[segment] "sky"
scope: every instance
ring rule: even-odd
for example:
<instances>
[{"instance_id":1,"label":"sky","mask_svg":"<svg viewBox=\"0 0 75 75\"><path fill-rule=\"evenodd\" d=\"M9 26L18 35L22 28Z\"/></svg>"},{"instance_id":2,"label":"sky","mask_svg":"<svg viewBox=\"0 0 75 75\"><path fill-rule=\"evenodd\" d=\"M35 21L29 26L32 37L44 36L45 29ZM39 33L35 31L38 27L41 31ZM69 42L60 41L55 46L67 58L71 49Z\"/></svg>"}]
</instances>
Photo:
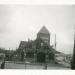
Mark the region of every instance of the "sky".
<instances>
[{"instance_id":1,"label":"sky","mask_svg":"<svg viewBox=\"0 0 75 75\"><path fill-rule=\"evenodd\" d=\"M32 40L35 40L37 35L37 34L42 27L45 26L47 26L45 27L49 30L50 34L50 36L51 38L50 37L51 42L50 44L54 46L55 35L56 33L56 43L57 43L56 47L57 51L59 51L65 53L71 53L73 52L74 38L74 33L75 17L75 5L29 5L21 4L23 5L15 4L10 4L6 5L0 4L0 47L7 49L14 49L18 48L18 47L20 43L20 41L27 41L28 39L28 38Z\"/></svg>"}]
</instances>

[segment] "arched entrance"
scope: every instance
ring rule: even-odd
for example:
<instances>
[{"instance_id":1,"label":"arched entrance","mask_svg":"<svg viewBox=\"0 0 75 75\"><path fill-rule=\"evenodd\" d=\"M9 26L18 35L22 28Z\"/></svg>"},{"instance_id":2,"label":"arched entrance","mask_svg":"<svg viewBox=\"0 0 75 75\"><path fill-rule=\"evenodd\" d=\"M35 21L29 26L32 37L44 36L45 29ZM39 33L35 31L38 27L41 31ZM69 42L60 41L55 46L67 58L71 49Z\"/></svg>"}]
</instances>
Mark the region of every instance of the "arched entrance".
<instances>
[{"instance_id":1,"label":"arched entrance","mask_svg":"<svg viewBox=\"0 0 75 75\"><path fill-rule=\"evenodd\" d=\"M37 62L45 62L46 56L44 52L41 52L37 53Z\"/></svg>"}]
</instances>

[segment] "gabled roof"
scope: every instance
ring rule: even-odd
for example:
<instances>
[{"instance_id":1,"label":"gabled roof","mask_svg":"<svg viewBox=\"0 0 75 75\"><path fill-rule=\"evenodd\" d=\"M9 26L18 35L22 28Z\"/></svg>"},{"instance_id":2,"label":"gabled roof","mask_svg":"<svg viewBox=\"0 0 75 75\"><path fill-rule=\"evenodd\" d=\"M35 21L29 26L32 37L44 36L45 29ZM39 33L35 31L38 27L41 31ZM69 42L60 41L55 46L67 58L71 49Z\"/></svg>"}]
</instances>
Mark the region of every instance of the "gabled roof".
<instances>
[{"instance_id":1,"label":"gabled roof","mask_svg":"<svg viewBox=\"0 0 75 75\"><path fill-rule=\"evenodd\" d=\"M44 25L42 28L38 33L41 33L50 34L46 27Z\"/></svg>"}]
</instances>

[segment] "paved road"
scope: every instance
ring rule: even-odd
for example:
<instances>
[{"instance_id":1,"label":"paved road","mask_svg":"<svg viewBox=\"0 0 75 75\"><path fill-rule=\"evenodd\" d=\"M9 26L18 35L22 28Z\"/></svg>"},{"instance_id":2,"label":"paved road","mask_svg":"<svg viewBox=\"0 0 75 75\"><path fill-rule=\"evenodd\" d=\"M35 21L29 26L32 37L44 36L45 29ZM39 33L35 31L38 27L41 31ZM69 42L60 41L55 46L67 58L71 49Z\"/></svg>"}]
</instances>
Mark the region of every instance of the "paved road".
<instances>
[{"instance_id":1,"label":"paved road","mask_svg":"<svg viewBox=\"0 0 75 75\"><path fill-rule=\"evenodd\" d=\"M41 70L45 68L45 66L43 65L30 65L26 64L28 65L22 64L18 64L10 62L12 63L9 63L9 62L5 64L5 69L36 69L34 70L38 69L42 69ZM70 68L66 68L57 66L53 66L51 65L52 66L48 65L47 67L48 71L49 69L52 70L70 70Z\"/></svg>"}]
</instances>

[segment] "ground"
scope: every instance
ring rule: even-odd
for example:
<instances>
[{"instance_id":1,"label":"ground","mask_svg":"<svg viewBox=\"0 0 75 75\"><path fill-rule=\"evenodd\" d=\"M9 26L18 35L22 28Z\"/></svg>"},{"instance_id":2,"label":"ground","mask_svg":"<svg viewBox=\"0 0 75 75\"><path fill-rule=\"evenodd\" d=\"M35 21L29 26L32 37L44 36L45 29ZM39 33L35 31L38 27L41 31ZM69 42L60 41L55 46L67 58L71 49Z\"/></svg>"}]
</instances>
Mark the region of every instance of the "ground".
<instances>
[{"instance_id":1,"label":"ground","mask_svg":"<svg viewBox=\"0 0 75 75\"><path fill-rule=\"evenodd\" d=\"M43 65L37 64L26 64L22 63L24 64L20 63L8 62L6 62L5 65L5 69L41 69L41 70L45 68L45 67L44 63ZM48 64L47 67L48 70L70 70L70 68L68 68L56 65Z\"/></svg>"}]
</instances>

